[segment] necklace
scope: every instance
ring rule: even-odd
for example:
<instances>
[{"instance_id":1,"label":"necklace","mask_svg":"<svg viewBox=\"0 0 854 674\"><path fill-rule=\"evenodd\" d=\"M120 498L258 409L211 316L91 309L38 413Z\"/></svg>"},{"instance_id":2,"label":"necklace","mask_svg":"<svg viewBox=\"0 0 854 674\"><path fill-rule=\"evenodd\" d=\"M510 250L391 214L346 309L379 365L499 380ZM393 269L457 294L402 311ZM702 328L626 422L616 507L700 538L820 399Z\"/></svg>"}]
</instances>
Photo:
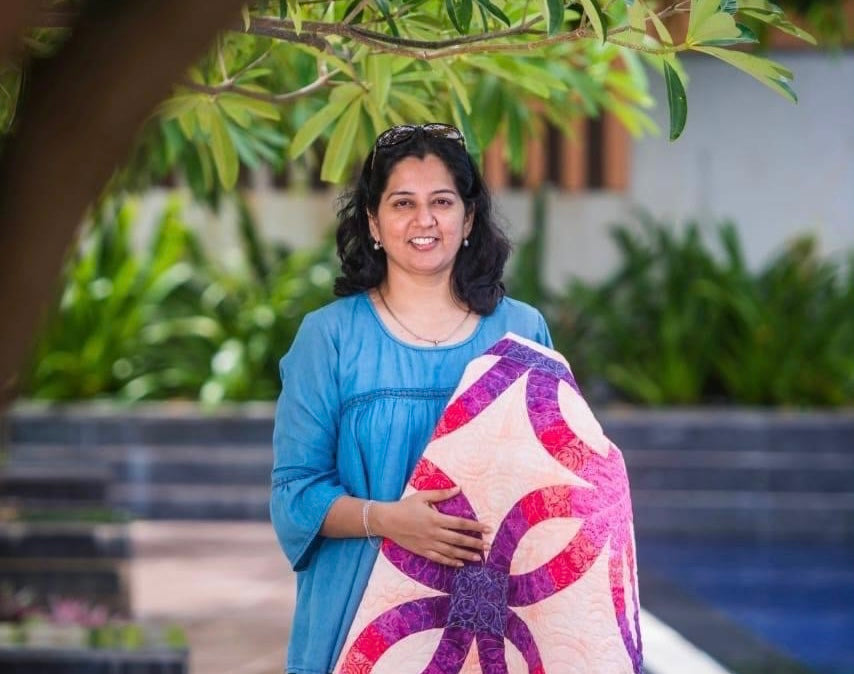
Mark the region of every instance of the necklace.
<instances>
[{"instance_id":1,"label":"necklace","mask_svg":"<svg viewBox=\"0 0 854 674\"><path fill-rule=\"evenodd\" d=\"M392 310L386 301L382 292L377 286L377 292L384 307L399 326L412 336L421 341L431 343L434 347L447 341L457 333L471 314L471 309L468 310L463 318L449 334L443 338L439 339L426 338L419 335L405 325Z\"/></svg>"}]
</instances>

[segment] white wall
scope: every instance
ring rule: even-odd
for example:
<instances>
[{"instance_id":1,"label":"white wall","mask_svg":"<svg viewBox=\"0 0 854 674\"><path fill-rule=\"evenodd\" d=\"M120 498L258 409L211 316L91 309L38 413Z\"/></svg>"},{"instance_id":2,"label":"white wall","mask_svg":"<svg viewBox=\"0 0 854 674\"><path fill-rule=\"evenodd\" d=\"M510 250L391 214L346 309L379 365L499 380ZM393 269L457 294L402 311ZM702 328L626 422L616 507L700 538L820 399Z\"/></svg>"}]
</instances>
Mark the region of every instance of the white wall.
<instances>
[{"instance_id":1,"label":"white wall","mask_svg":"<svg viewBox=\"0 0 854 674\"><path fill-rule=\"evenodd\" d=\"M695 218L710 235L721 220L732 219L738 226L748 264L757 268L794 237L808 232L817 236L823 254L833 255L854 249L854 51L833 55L805 52L781 52L769 55L794 71L799 104L792 104L749 77L712 58L690 55L683 60L692 82L688 88L689 115L685 133L673 144L667 138L669 123L664 82L651 74L652 94L659 106L652 114L663 134L636 141L633 148L629 194L604 193L582 196L552 194L549 215L546 267L549 284L558 288L574 275L590 280L602 278L618 260L607 231L613 223L636 224L632 210L642 208L660 219L680 225Z\"/></svg>"},{"instance_id":2,"label":"white wall","mask_svg":"<svg viewBox=\"0 0 854 674\"><path fill-rule=\"evenodd\" d=\"M809 230L817 235L825 253L854 247L854 51L833 56L810 52L781 52L770 56L795 72L794 88L800 99L796 106L749 77L712 58L693 56L683 59L692 81L688 88L689 118L684 135L674 144L662 137L645 139L634 145L631 197L637 203L657 213L677 220L695 216L712 221L730 217L740 225L749 261L757 264L792 236ZM663 104L666 99L661 78L653 78L653 96ZM658 106L655 117L662 129L668 129L666 106Z\"/></svg>"}]
</instances>

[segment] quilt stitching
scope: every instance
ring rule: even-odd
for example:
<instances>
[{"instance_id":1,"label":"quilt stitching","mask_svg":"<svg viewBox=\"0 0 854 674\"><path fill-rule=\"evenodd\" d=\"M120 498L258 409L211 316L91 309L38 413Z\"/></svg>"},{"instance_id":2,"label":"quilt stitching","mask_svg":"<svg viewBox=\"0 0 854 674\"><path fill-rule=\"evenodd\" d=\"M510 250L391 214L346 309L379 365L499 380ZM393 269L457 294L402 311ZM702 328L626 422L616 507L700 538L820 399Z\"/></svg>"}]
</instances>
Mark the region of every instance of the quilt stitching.
<instances>
[{"instance_id":1,"label":"quilt stitching","mask_svg":"<svg viewBox=\"0 0 854 674\"><path fill-rule=\"evenodd\" d=\"M608 551L608 575L615 620L634 673L641 672L642 649L637 610L630 625L627 609L627 590L636 609L638 604L629 486L621 453L611 443L604 456L586 444L568 425L559 407L558 394L561 381L580 392L572 374L564 364L508 337L495 344L487 353L501 358L447 407L434 432L433 441L471 422L514 382L527 373L526 394L528 418L536 436L545 451L585 481L585 485L558 484L530 491L512 506L497 529L490 552L477 563L467 563L461 570L435 563L407 551L388 539L383 542L382 553L403 575L444 594L410 601L378 615L356 638L344 656L340 671L349 674L368 672L392 645L412 634L430 629L443 629L442 637L423 674L453 674L460 671L474 643L483 674L507 674L505 638L521 652L530 674L546 674L532 631L512 608L533 605L559 592L581 579L603 552ZM511 564L521 538L533 527L550 518L578 518L582 524L572 539L547 563L526 573L510 574ZM426 457L421 458L409 483L418 490L454 487L452 479ZM437 506L444 513L477 520L477 515L463 492Z\"/></svg>"}]
</instances>

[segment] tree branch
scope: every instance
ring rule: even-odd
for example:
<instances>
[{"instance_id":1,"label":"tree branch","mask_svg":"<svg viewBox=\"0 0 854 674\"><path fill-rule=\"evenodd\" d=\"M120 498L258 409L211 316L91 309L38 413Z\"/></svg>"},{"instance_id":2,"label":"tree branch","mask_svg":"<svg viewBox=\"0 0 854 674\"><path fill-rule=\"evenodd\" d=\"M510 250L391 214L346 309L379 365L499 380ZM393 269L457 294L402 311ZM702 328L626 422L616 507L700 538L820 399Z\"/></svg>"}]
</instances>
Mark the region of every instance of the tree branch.
<instances>
[{"instance_id":1,"label":"tree branch","mask_svg":"<svg viewBox=\"0 0 854 674\"><path fill-rule=\"evenodd\" d=\"M323 74L314 81L296 90L280 94L268 94L251 90L238 86L231 80L218 85L206 85L195 82L187 78L183 78L179 83L182 87L203 93L214 95L225 93L233 93L253 99L276 104L283 104L311 94L330 84L330 79L341 71L336 69L327 73Z\"/></svg>"},{"instance_id":2,"label":"tree branch","mask_svg":"<svg viewBox=\"0 0 854 674\"><path fill-rule=\"evenodd\" d=\"M497 31L440 40L422 40L395 36L341 23L302 21L300 35L307 33L314 35L331 35L348 38L363 44L382 46L386 45L433 51L457 46L497 40L507 37L544 34L543 30L532 30L532 26L541 21L537 19L522 24L516 27ZM288 19L276 19L268 17L253 17L250 22L248 33L293 41L287 34L296 35L294 23ZM234 29L244 32L242 24Z\"/></svg>"}]
</instances>

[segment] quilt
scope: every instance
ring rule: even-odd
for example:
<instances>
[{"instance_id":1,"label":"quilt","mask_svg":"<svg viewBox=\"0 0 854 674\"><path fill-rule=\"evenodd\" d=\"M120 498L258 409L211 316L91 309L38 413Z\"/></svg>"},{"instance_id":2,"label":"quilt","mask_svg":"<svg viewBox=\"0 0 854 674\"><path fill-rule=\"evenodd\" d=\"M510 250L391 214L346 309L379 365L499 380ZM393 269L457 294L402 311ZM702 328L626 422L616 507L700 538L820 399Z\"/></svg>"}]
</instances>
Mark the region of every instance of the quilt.
<instances>
[{"instance_id":1,"label":"quilt","mask_svg":"<svg viewBox=\"0 0 854 674\"><path fill-rule=\"evenodd\" d=\"M621 452L607 437L584 400L566 360L557 352L510 333L469 364L404 492L461 486L459 494L435 506L442 512L485 522L491 527L491 549L478 561L455 568L431 562L385 539L335 670L337 674L640 674L642 657L633 523L628 479Z\"/></svg>"}]
</instances>

